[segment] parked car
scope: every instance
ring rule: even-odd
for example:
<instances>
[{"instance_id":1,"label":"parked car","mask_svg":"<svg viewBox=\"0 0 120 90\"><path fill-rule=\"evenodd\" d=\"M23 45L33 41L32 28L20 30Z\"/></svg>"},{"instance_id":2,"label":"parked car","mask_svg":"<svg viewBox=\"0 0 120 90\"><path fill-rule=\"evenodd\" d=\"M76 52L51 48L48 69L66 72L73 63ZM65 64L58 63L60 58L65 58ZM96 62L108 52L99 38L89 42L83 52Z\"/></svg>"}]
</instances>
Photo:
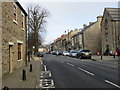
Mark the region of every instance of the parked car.
<instances>
[{"instance_id":1,"label":"parked car","mask_svg":"<svg viewBox=\"0 0 120 90\"><path fill-rule=\"evenodd\" d=\"M77 58L83 59L81 58L87 58L91 59L92 54L91 54L90 50L82 50L77 53Z\"/></svg>"},{"instance_id":2,"label":"parked car","mask_svg":"<svg viewBox=\"0 0 120 90\"><path fill-rule=\"evenodd\" d=\"M56 51L51 51L52 56L53 55L56 55Z\"/></svg>"},{"instance_id":3,"label":"parked car","mask_svg":"<svg viewBox=\"0 0 120 90\"><path fill-rule=\"evenodd\" d=\"M67 51L63 51L63 55L65 56L69 56L71 54Z\"/></svg>"},{"instance_id":4,"label":"parked car","mask_svg":"<svg viewBox=\"0 0 120 90\"><path fill-rule=\"evenodd\" d=\"M78 52L79 51L71 50L70 53L70 55L68 56L72 57L76 57L76 56Z\"/></svg>"},{"instance_id":5,"label":"parked car","mask_svg":"<svg viewBox=\"0 0 120 90\"><path fill-rule=\"evenodd\" d=\"M42 52L38 52L37 56L39 57L43 57L44 55L44 53Z\"/></svg>"},{"instance_id":6,"label":"parked car","mask_svg":"<svg viewBox=\"0 0 120 90\"><path fill-rule=\"evenodd\" d=\"M59 55L63 55L63 51L59 51Z\"/></svg>"}]
</instances>

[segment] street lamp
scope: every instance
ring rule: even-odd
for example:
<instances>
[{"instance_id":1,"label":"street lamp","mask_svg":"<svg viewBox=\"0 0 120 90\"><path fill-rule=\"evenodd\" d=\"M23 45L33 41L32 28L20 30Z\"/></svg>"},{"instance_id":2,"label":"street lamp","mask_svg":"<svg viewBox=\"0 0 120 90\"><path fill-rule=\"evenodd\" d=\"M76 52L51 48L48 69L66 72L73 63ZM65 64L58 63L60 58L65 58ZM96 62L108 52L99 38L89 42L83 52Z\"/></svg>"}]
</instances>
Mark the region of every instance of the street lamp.
<instances>
[{"instance_id":1,"label":"street lamp","mask_svg":"<svg viewBox=\"0 0 120 90\"><path fill-rule=\"evenodd\" d=\"M69 52L69 28L68 31L68 38L67 49ZM65 33L67 32L66 30Z\"/></svg>"},{"instance_id":2,"label":"street lamp","mask_svg":"<svg viewBox=\"0 0 120 90\"><path fill-rule=\"evenodd\" d=\"M34 53L35 45L34 47L33 45L33 55Z\"/></svg>"}]
</instances>

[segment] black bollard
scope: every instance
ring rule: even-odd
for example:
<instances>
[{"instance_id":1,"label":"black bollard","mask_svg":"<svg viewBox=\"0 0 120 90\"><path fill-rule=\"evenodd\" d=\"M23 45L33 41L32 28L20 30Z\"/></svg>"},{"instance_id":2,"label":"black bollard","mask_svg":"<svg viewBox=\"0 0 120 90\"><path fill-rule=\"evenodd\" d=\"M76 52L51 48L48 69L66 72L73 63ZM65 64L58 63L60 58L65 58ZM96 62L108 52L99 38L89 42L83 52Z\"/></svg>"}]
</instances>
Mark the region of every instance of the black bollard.
<instances>
[{"instance_id":1,"label":"black bollard","mask_svg":"<svg viewBox=\"0 0 120 90\"><path fill-rule=\"evenodd\" d=\"M8 90L10 89L6 86L1 90Z\"/></svg>"},{"instance_id":2,"label":"black bollard","mask_svg":"<svg viewBox=\"0 0 120 90\"><path fill-rule=\"evenodd\" d=\"M28 62L30 62L30 51L28 51Z\"/></svg>"},{"instance_id":3,"label":"black bollard","mask_svg":"<svg viewBox=\"0 0 120 90\"><path fill-rule=\"evenodd\" d=\"M30 64L30 72L32 72L32 64Z\"/></svg>"},{"instance_id":4,"label":"black bollard","mask_svg":"<svg viewBox=\"0 0 120 90\"><path fill-rule=\"evenodd\" d=\"M22 76L22 80L26 80L26 70L23 69Z\"/></svg>"},{"instance_id":5,"label":"black bollard","mask_svg":"<svg viewBox=\"0 0 120 90\"><path fill-rule=\"evenodd\" d=\"M101 54L101 56L101 61L103 58Z\"/></svg>"},{"instance_id":6,"label":"black bollard","mask_svg":"<svg viewBox=\"0 0 120 90\"><path fill-rule=\"evenodd\" d=\"M115 58L115 54L114 53L113 58Z\"/></svg>"}]
</instances>

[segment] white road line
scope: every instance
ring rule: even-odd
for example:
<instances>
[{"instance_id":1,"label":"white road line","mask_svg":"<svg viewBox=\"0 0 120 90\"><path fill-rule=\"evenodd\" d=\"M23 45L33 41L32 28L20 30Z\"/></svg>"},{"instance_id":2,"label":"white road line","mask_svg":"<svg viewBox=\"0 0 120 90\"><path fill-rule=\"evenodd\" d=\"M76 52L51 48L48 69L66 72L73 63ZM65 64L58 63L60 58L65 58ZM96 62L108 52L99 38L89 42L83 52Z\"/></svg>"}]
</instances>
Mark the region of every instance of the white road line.
<instances>
[{"instance_id":1,"label":"white road line","mask_svg":"<svg viewBox=\"0 0 120 90\"><path fill-rule=\"evenodd\" d=\"M52 77L51 71L49 74L50 77Z\"/></svg>"},{"instance_id":2,"label":"white road line","mask_svg":"<svg viewBox=\"0 0 120 90\"><path fill-rule=\"evenodd\" d=\"M78 68L78 69L83 71L91 75L95 75L94 74L90 72L79 67Z\"/></svg>"},{"instance_id":3,"label":"white road line","mask_svg":"<svg viewBox=\"0 0 120 90\"><path fill-rule=\"evenodd\" d=\"M43 61L41 59L41 63L43 66Z\"/></svg>"},{"instance_id":4,"label":"white road line","mask_svg":"<svg viewBox=\"0 0 120 90\"><path fill-rule=\"evenodd\" d=\"M120 88L120 86L111 82L107 80L104 81L118 88Z\"/></svg>"},{"instance_id":5,"label":"white road line","mask_svg":"<svg viewBox=\"0 0 120 90\"><path fill-rule=\"evenodd\" d=\"M67 62L68 65L73 66L75 65L68 63Z\"/></svg>"},{"instance_id":6,"label":"white road line","mask_svg":"<svg viewBox=\"0 0 120 90\"><path fill-rule=\"evenodd\" d=\"M64 61L60 61L63 63L64 63Z\"/></svg>"},{"instance_id":7,"label":"white road line","mask_svg":"<svg viewBox=\"0 0 120 90\"><path fill-rule=\"evenodd\" d=\"M44 68L46 72L47 70L46 65L44 65Z\"/></svg>"}]
</instances>

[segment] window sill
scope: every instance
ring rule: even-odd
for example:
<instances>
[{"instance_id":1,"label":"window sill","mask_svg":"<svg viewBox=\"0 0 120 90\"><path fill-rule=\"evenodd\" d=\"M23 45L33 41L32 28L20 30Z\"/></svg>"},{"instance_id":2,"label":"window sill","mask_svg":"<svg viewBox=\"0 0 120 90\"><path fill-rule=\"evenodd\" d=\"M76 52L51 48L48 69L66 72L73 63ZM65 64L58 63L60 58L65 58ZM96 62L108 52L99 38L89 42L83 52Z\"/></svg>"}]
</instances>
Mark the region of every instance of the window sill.
<instances>
[{"instance_id":1,"label":"window sill","mask_svg":"<svg viewBox=\"0 0 120 90\"><path fill-rule=\"evenodd\" d=\"M15 20L12 21L16 24L17 24L19 23Z\"/></svg>"},{"instance_id":2,"label":"window sill","mask_svg":"<svg viewBox=\"0 0 120 90\"><path fill-rule=\"evenodd\" d=\"M24 30L26 29L22 28L21 27L22 31L26 31Z\"/></svg>"},{"instance_id":3,"label":"window sill","mask_svg":"<svg viewBox=\"0 0 120 90\"><path fill-rule=\"evenodd\" d=\"M19 60L17 61L19 62L23 60L21 59Z\"/></svg>"}]
</instances>

